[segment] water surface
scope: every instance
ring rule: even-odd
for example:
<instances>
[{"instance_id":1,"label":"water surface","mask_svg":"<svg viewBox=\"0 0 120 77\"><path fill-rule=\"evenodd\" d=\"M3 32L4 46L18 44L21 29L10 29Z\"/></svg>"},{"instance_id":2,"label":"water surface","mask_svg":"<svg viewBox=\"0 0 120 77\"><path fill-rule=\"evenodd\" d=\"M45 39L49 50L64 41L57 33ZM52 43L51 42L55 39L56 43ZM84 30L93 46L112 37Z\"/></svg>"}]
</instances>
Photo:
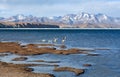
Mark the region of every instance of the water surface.
<instances>
[{"instance_id":1,"label":"water surface","mask_svg":"<svg viewBox=\"0 0 120 77\"><path fill-rule=\"evenodd\" d=\"M102 55L98 56L90 56L78 54L64 55L47 54L41 55L32 56L28 56L27 55L28 59L27 61L17 62L11 61L12 58L16 57L16 55L9 55L5 57L0 57L1 60L3 61L17 63L33 63L31 62L28 61L37 60L56 61L60 61L60 63L54 63L60 65L61 67L64 66L72 67L77 68L82 68L86 69L85 74L83 74L79 76L75 76L75 74L71 72L55 72L53 71L54 67L50 66L46 67L32 67L36 70L33 72L42 73L51 73L55 75L57 77L120 77L120 37L120 30L82 30L76 29L72 30L66 29L68 30L60 30L56 29L52 30L43 30L39 29L33 30L28 30L22 29L20 30L0 30L0 41L12 41L24 43L48 43L48 40L53 40L54 38L58 38L58 40L56 44L61 44L61 41L63 37L66 37L65 45L66 45L70 48L76 47L79 48L90 48L94 49L99 48L106 48L110 50L97 50L93 53L98 53ZM84 67L81 65L86 64L84 63L88 63L93 65L90 67ZM37 64L41 64L43 63L39 63ZM41 41L44 40L46 41ZM34 63L36 62L32 62ZM47 64L49 64L48 62Z\"/></svg>"}]
</instances>

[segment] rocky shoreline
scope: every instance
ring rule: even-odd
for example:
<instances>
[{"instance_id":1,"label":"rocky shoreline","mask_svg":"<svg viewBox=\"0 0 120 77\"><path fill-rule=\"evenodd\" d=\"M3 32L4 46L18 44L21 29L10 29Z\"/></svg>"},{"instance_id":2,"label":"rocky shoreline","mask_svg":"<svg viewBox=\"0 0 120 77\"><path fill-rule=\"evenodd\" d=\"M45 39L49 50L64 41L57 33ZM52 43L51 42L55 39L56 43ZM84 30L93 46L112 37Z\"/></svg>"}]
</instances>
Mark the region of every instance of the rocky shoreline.
<instances>
[{"instance_id":1,"label":"rocky shoreline","mask_svg":"<svg viewBox=\"0 0 120 77\"><path fill-rule=\"evenodd\" d=\"M16 42L0 42L0 53L11 53L21 55L34 55L49 54L61 54L65 55L74 54L88 54L88 55L91 53L87 52L92 50L82 49L75 48L67 49L62 49L64 48L59 49L55 48L55 45L51 44L32 44L22 45ZM46 46L51 46L49 47L44 47ZM93 49L92 51L94 51Z\"/></svg>"},{"instance_id":2,"label":"rocky shoreline","mask_svg":"<svg viewBox=\"0 0 120 77\"><path fill-rule=\"evenodd\" d=\"M75 54L84 54L91 56L98 56L97 54L93 54L88 51L94 51L94 50L73 48L69 49L67 49L61 48L62 45L57 46L53 44L33 44L21 45L20 43L14 42L0 42L0 53L1 53L0 55L1 57L9 55L5 53L7 53L16 54L21 56L22 57L17 57L12 59L11 61L25 61L29 58L25 57L23 57L27 55L28 56L33 55L50 54L56 54L60 55L60 54L64 55ZM1 71L0 77L22 77L20 76L25 77L56 77L52 74L39 73L35 73L31 72L35 69L29 68L27 67L34 66L52 66L54 67L53 71L59 72L61 71L65 71L74 72L76 75L77 76L84 73L85 71L86 70L77 68L69 67L61 67L58 65L53 63L60 63L60 61L50 61L38 60L34 60L32 61L28 61L31 62L38 62L51 63L49 64L17 64L2 62L0 62L0 73ZM89 66L93 66L90 64L85 64L83 66L87 67ZM58 47L59 47L59 49L55 48Z\"/></svg>"},{"instance_id":3,"label":"rocky shoreline","mask_svg":"<svg viewBox=\"0 0 120 77\"><path fill-rule=\"evenodd\" d=\"M37 66L33 64L15 64L3 62L0 62L0 70L1 74L0 72L0 77L56 77L54 75L50 74L45 74L39 73L41 74L35 73L31 72L34 70L32 68L28 68L26 67L33 66Z\"/></svg>"}]
</instances>

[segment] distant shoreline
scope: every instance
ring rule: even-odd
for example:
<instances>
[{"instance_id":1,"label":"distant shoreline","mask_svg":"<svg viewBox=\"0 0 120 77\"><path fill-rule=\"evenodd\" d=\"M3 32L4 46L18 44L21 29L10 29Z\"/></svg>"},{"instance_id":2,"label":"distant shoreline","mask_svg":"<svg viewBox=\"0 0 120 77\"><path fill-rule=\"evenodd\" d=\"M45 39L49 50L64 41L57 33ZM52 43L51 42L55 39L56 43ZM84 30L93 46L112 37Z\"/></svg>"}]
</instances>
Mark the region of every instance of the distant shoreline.
<instances>
[{"instance_id":1,"label":"distant shoreline","mask_svg":"<svg viewBox=\"0 0 120 77\"><path fill-rule=\"evenodd\" d=\"M120 30L120 28L0 28L0 30Z\"/></svg>"}]
</instances>

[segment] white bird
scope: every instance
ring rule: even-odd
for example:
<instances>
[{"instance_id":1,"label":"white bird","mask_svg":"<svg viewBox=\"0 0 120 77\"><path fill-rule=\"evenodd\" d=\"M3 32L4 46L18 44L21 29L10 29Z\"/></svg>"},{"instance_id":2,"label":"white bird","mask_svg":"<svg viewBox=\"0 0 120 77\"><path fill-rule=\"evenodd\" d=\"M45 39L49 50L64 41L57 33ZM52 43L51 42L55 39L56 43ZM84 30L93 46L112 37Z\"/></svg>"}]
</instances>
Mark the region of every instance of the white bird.
<instances>
[{"instance_id":1,"label":"white bird","mask_svg":"<svg viewBox=\"0 0 120 77\"><path fill-rule=\"evenodd\" d=\"M53 43L56 43L58 39L59 38L54 38L53 41Z\"/></svg>"},{"instance_id":2,"label":"white bird","mask_svg":"<svg viewBox=\"0 0 120 77\"><path fill-rule=\"evenodd\" d=\"M62 39L62 44L64 44L65 40L66 39Z\"/></svg>"},{"instance_id":3,"label":"white bird","mask_svg":"<svg viewBox=\"0 0 120 77\"><path fill-rule=\"evenodd\" d=\"M63 37L62 42L63 45L66 40L66 37L67 36Z\"/></svg>"},{"instance_id":4,"label":"white bird","mask_svg":"<svg viewBox=\"0 0 120 77\"><path fill-rule=\"evenodd\" d=\"M44 42L47 40L44 39L40 41Z\"/></svg>"}]
</instances>

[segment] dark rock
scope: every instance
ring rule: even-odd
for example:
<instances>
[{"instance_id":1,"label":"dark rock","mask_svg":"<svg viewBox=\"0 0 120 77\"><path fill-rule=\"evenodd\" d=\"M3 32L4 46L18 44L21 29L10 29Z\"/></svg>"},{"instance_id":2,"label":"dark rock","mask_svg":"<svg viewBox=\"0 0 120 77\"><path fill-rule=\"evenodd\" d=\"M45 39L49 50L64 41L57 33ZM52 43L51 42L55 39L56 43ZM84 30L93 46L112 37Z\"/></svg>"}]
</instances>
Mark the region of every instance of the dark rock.
<instances>
[{"instance_id":1,"label":"dark rock","mask_svg":"<svg viewBox=\"0 0 120 77\"><path fill-rule=\"evenodd\" d=\"M83 64L83 66L93 66L90 64Z\"/></svg>"},{"instance_id":2,"label":"dark rock","mask_svg":"<svg viewBox=\"0 0 120 77\"><path fill-rule=\"evenodd\" d=\"M88 54L88 56L99 56L101 54Z\"/></svg>"},{"instance_id":3,"label":"dark rock","mask_svg":"<svg viewBox=\"0 0 120 77\"><path fill-rule=\"evenodd\" d=\"M0 56L7 56L9 54L0 54Z\"/></svg>"},{"instance_id":4,"label":"dark rock","mask_svg":"<svg viewBox=\"0 0 120 77\"><path fill-rule=\"evenodd\" d=\"M12 59L12 61L24 61L28 59L27 57L19 57Z\"/></svg>"},{"instance_id":5,"label":"dark rock","mask_svg":"<svg viewBox=\"0 0 120 77\"><path fill-rule=\"evenodd\" d=\"M65 45L61 45L60 48L64 49L67 48Z\"/></svg>"},{"instance_id":6,"label":"dark rock","mask_svg":"<svg viewBox=\"0 0 120 77\"><path fill-rule=\"evenodd\" d=\"M24 70L30 72L34 71L34 69L32 68L24 68Z\"/></svg>"}]
</instances>

